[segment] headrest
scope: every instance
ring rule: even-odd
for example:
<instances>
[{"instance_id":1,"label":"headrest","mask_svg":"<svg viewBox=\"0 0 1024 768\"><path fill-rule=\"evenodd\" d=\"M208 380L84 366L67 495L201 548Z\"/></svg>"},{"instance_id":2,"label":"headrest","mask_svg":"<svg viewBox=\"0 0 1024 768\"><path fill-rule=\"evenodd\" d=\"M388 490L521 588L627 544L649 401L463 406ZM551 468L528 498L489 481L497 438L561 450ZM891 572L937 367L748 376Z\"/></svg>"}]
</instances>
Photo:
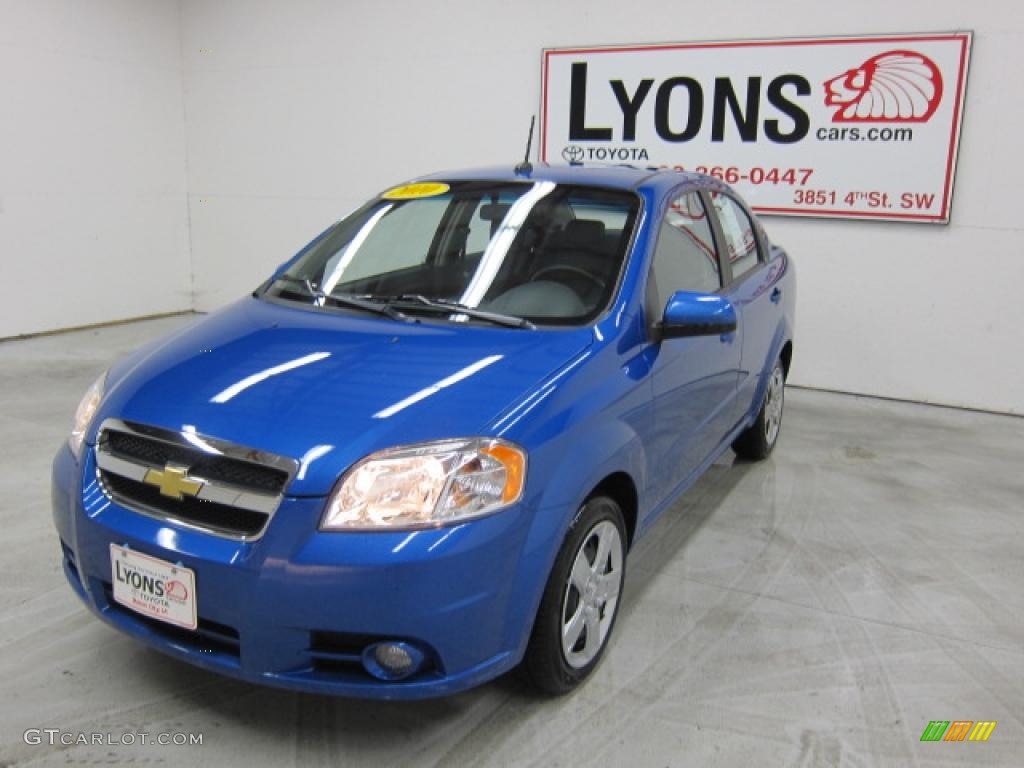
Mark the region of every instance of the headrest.
<instances>
[{"instance_id":1,"label":"headrest","mask_svg":"<svg viewBox=\"0 0 1024 768\"><path fill-rule=\"evenodd\" d=\"M567 223L561 238L561 246L571 248L586 248L599 250L604 246L605 226L603 222L594 220L586 220L574 219Z\"/></svg>"}]
</instances>

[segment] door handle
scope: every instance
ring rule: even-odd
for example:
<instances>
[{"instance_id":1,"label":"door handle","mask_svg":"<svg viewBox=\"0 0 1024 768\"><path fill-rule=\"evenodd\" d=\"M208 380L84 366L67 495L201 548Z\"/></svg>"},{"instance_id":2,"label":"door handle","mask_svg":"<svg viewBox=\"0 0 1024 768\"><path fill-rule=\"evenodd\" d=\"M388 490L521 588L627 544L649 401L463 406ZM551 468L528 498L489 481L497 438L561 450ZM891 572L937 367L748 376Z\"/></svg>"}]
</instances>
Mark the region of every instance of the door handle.
<instances>
[{"instance_id":1,"label":"door handle","mask_svg":"<svg viewBox=\"0 0 1024 768\"><path fill-rule=\"evenodd\" d=\"M773 303L777 303L781 300L782 293L781 289L777 286L770 295L770 299Z\"/></svg>"}]
</instances>

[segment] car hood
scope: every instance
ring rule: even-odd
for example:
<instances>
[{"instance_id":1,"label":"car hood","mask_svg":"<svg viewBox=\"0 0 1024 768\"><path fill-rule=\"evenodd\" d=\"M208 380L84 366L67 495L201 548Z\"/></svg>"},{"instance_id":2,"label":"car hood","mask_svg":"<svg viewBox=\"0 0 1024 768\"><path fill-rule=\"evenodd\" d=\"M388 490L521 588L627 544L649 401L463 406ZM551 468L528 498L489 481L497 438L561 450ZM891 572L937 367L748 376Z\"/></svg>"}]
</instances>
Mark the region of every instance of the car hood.
<instances>
[{"instance_id":1,"label":"car hood","mask_svg":"<svg viewBox=\"0 0 1024 768\"><path fill-rule=\"evenodd\" d=\"M387 447L449 437L488 435L495 418L532 392L539 383L577 357L592 343L589 328L535 331L450 324L428 320L414 325L375 317L292 308L249 298L211 315L114 367L108 378L107 393L88 438L91 443L103 418L114 417L175 430L187 430L300 460L300 470L289 491L296 496L328 494L339 474L362 456Z\"/></svg>"}]
</instances>

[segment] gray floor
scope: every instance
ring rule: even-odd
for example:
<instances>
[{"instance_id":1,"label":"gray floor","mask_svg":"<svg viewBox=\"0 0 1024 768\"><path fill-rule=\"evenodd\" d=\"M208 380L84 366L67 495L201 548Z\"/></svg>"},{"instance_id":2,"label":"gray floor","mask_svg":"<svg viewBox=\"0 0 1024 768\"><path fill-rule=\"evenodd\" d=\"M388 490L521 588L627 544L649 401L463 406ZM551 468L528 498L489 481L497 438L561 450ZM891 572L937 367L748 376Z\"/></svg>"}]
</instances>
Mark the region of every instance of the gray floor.
<instances>
[{"instance_id":1,"label":"gray floor","mask_svg":"<svg viewBox=\"0 0 1024 768\"><path fill-rule=\"evenodd\" d=\"M319 765L426 766L430 765L657 766L710 765L1020 765L1024 747L1024 562L1021 539L1024 492L1024 420L791 389L780 445L771 461L756 465L716 465L630 556L627 592L613 647L591 682L568 699L537 700L513 677L451 699L413 704L366 703L292 694L231 682L149 652L90 617L63 581L48 505L49 464L84 389L111 360L185 321L175 318L0 344L0 682L0 764ZM28 745L21 737L26 728L59 728L66 732L202 732L202 747ZM996 720L998 724L987 743L920 743L929 720Z\"/></svg>"}]
</instances>

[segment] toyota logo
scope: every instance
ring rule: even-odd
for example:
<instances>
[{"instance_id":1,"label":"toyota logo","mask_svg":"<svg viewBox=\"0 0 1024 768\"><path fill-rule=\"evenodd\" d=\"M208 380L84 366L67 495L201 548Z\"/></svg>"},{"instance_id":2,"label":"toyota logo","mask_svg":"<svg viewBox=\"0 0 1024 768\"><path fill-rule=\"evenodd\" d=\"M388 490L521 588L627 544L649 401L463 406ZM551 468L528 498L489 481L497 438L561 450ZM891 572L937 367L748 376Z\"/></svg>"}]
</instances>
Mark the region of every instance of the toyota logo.
<instances>
[{"instance_id":1,"label":"toyota logo","mask_svg":"<svg viewBox=\"0 0 1024 768\"><path fill-rule=\"evenodd\" d=\"M562 156L565 161L569 163L578 163L582 161L584 154L584 149L577 145L567 145L562 151Z\"/></svg>"}]
</instances>

